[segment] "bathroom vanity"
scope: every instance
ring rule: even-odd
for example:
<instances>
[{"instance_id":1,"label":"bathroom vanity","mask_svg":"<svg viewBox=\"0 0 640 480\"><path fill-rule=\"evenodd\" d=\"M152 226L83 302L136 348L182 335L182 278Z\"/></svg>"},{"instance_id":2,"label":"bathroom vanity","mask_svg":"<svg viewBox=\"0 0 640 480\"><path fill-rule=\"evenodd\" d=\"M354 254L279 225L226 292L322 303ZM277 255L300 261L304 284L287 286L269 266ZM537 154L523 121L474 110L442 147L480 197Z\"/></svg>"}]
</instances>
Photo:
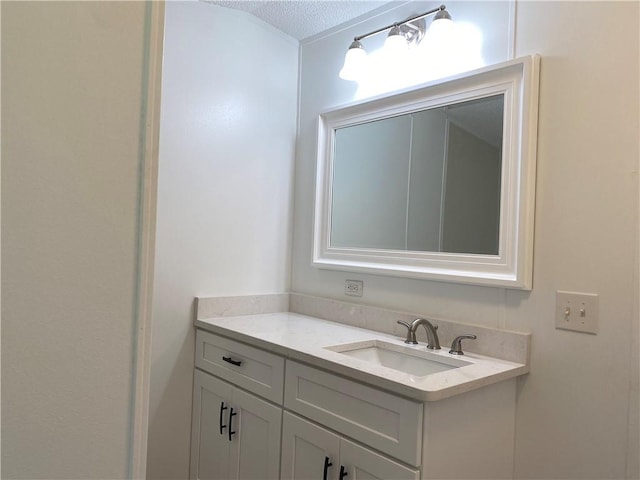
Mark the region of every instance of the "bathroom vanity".
<instances>
[{"instance_id":1,"label":"bathroom vanity","mask_svg":"<svg viewBox=\"0 0 640 480\"><path fill-rule=\"evenodd\" d=\"M259 298L212 299L212 303L198 301L191 453L191 478L296 480L311 479L500 479L513 477L516 377L528 372L529 335L439 320L437 335L430 322L422 321L434 346L439 335L443 349L427 351L425 343L407 346L400 321L409 328L414 315L290 293ZM534 55L501 63L387 95L334 108L319 115L313 250L313 265L318 268L531 290L539 56ZM452 355L447 347L459 336L465 336L467 355ZM389 198L399 198L396 209L388 209ZM483 211L469 211L469 205L483 206ZM454 182L456 168L466 173ZM433 199L422 198L424 192L435 192ZM378 185L385 185L386 194L381 196ZM406 341L415 339L412 326ZM427 182L442 186L446 195Z\"/></svg>"},{"instance_id":2,"label":"bathroom vanity","mask_svg":"<svg viewBox=\"0 0 640 480\"><path fill-rule=\"evenodd\" d=\"M409 347L397 336L291 312L255 314L197 319L191 455L191 479L348 479L512 478L516 377L529 372L527 364L467 352L464 356L449 355L448 340L444 338L442 351L427 352L424 343Z\"/></svg>"}]
</instances>

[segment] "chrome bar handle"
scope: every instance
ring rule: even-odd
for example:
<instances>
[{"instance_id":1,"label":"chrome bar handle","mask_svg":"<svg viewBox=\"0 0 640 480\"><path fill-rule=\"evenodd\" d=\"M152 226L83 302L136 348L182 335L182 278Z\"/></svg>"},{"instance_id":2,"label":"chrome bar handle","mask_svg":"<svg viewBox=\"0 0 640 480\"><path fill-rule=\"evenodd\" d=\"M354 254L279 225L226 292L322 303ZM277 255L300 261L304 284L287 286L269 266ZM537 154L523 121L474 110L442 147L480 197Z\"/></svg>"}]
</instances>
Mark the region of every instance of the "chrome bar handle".
<instances>
[{"instance_id":1,"label":"chrome bar handle","mask_svg":"<svg viewBox=\"0 0 640 480\"><path fill-rule=\"evenodd\" d=\"M464 339L472 339L476 340L477 336L472 334L468 334L466 335L461 335L456 337L453 341L449 353L455 355L464 355L464 354L461 347L461 341Z\"/></svg>"}]
</instances>

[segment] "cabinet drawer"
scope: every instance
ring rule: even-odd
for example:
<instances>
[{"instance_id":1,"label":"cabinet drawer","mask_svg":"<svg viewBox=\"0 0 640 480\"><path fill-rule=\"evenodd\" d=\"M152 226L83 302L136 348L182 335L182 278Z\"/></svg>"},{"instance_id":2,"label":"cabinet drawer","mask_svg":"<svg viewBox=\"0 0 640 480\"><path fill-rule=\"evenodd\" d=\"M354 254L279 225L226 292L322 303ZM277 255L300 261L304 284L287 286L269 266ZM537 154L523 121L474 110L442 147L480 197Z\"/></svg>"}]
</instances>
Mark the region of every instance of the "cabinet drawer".
<instances>
[{"instance_id":1,"label":"cabinet drawer","mask_svg":"<svg viewBox=\"0 0 640 480\"><path fill-rule=\"evenodd\" d=\"M196 331L196 351L195 366L276 403L281 404L283 397L284 367L284 359L277 355L201 330Z\"/></svg>"},{"instance_id":2,"label":"cabinet drawer","mask_svg":"<svg viewBox=\"0 0 640 480\"><path fill-rule=\"evenodd\" d=\"M291 361L287 361L284 404L287 408L341 433L414 466L420 466L422 441L423 405L329 373Z\"/></svg>"}]
</instances>

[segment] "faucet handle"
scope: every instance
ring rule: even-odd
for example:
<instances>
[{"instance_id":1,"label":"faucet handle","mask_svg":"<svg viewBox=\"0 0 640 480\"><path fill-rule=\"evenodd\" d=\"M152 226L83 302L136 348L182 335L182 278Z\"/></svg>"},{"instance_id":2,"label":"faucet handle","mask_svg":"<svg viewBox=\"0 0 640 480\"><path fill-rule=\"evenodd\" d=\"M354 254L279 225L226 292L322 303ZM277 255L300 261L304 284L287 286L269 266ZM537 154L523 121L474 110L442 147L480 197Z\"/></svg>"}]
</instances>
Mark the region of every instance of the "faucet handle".
<instances>
[{"instance_id":1,"label":"faucet handle","mask_svg":"<svg viewBox=\"0 0 640 480\"><path fill-rule=\"evenodd\" d=\"M464 355L464 354L461 347L461 341L464 339L476 339L477 337L478 336L472 334L469 334L465 335L457 336L453 341L449 353L455 355Z\"/></svg>"},{"instance_id":2,"label":"faucet handle","mask_svg":"<svg viewBox=\"0 0 640 480\"><path fill-rule=\"evenodd\" d=\"M397 323L406 327L407 329L407 336L404 342L404 343L411 344L416 344L418 343L416 339L414 327L407 322L406 321L398 320Z\"/></svg>"}]
</instances>

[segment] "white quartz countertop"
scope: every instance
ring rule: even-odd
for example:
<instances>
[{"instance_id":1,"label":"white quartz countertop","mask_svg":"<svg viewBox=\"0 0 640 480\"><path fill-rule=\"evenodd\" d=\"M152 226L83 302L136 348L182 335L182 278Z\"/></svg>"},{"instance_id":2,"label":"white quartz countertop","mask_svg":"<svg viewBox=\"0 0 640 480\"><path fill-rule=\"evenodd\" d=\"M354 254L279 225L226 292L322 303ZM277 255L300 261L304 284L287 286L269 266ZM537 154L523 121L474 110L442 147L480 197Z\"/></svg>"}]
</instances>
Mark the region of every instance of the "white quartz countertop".
<instances>
[{"instance_id":1,"label":"white quartz countertop","mask_svg":"<svg viewBox=\"0 0 640 480\"><path fill-rule=\"evenodd\" d=\"M464 356L455 356L448 353L450 345L443 345L441 350L430 352L442 358L444 364L463 360L467 365L420 377L388 368L327 349L329 347L344 344L376 340L407 347L401 338L395 336L295 313L281 312L238 316L217 317L195 320L196 327L279 354L289 359L298 361L413 399L423 401L435 401L525 374L529 371L528 365L466 352ZM425 344L421 344L410 348L426 350Z\"/></svg>"}]
</instances>

